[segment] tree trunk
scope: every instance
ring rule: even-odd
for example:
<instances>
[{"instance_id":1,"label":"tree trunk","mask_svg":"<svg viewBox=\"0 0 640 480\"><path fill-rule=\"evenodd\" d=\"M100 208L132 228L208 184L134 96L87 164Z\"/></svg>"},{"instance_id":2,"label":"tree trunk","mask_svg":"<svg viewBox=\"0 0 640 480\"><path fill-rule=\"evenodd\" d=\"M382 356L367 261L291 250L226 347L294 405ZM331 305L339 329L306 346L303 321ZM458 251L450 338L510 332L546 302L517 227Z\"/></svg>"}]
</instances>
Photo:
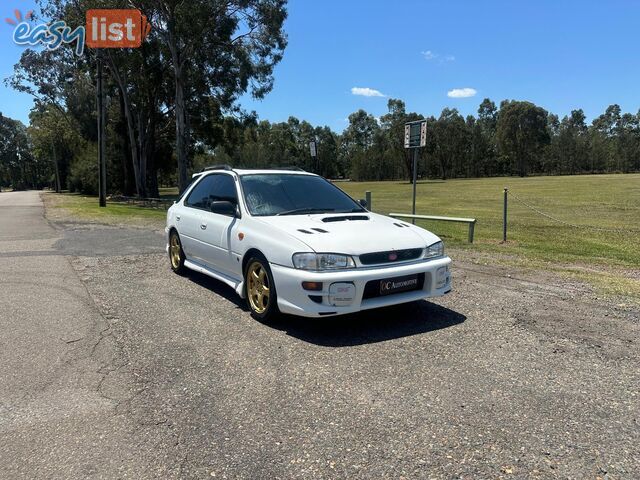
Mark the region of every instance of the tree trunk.
<instances>
[{"instance_id":1,"label":"tree trunk","mask_svg":"<svg viewBox=\"0 0 640 480\"><path fill-rule=\"evenodd\" d=\"M181 194L188 185L187 172L187 157L189 133L188 125L186 117L186 111L184 97L184 88L182 75L183 75L182 69L174 60L175 84L175 104L176 126L176 150L178 166L178 181L179 191Z\"/></svg>"},{"instance_id":2,"label":"tree trunk","mask_svg":"<svg viewBox=\"0 0 640 480\"><path fill-rule=\"evenodd\" d=\"M156 117L154 112L151 117L147 134L147 144L146 148L147 162L147 194L153 198L158 198L159 194L157 174L157 169L155 159L155 146L156 124Z\"/></svg>"},{"instance_id":3,"label":"tree trunk","mask_svg":"<svg viewBox=\"0 0 640 480\"><path fill-rule=\"evenodd\" d=\"M129 196L133 195L135 190L135 178L131 176L133 175L129 166L133 164L131 157L130 140L127 132L123 97L121 93L119 96L120 104L120 119L117 126L118 134L121 135L124 141L124 151L121 157L122 173L122 180L121 189L124 195Z\"/></svg>"},{"instance_id":4,"label":"tree trunk","mask_svg":"<svg viewBox=\"0 0 640 480\"><path fill-rule=\"evenodd\" d=\"M61 189L60 180L59 170L55 147L55 144L52 140L52 152L54 165L55 181L55 191L56 193L60 193Z\"/></svg>"},{"instance_id":5,"label":"tree trunk","mask_svg":"<svg viewBox=\"0 0 640 480\"><path fill-rule=\"evenodd\" d=\"M144 182L140 175L139 160L134 124L134 120L132 116L130 101L126 90L126 86L113 61L111 55L107 55L110 69L118 85L123 104L132 159L136 188L136 192L139 197L145 197Z\"/></svg>"},{"instance_id":6,"label":"tree trunk","mask_svg":"<svg viewBox=\"0 0 640 480\"><path fill-rule=\"evenodd\" d=\"M147 172L147 157L148 153L147 148L147 120L143 118L142 109L138 113L138 144L139 166L139 175L142 186L142 190L145 194L144 197L149 196L146 190Z\"/></svg>"}]
</instances>

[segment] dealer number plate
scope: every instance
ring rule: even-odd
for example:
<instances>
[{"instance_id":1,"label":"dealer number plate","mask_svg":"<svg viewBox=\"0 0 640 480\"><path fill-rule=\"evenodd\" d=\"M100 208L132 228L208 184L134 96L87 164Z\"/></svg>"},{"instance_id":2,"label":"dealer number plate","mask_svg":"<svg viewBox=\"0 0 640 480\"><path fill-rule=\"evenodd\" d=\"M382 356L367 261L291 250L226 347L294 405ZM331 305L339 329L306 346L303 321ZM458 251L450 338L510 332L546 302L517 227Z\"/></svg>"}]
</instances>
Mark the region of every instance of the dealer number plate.
<instances>
[{"instance_id":1,"label":"dealer number plate","mask_svg":"<svg viewBox=\"0 0 640 480\"><path fill-rule=\"evenodd\" d=\"M380 281L380 296L384 295L415 290L419 288L419 282L418 275L409 275L405 276L386 279Z\"/></svg>"}]
</instances>

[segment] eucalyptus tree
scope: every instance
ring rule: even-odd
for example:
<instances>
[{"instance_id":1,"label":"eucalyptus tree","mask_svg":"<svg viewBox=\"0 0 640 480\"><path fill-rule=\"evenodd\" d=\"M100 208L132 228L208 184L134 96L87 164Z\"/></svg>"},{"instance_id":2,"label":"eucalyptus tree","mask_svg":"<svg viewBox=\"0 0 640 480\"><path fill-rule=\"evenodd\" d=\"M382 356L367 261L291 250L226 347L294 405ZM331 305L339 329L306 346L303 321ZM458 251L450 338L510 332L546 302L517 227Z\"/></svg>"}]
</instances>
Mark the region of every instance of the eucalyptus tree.
<instances>
[{"instance_id":1,"label":"eucalyptus tree","mask_svg":"<svg viewBox=\"0 0 640 480\"><path fill-rule=\"evenodd\" d=\"M0 185L11 186L15 189L32 188L40 188L49 172L33 158L31 145L25 125L20 121L4 116L0 112Z\"/></svg>"},{"instance_id":2,"label":"eucalyptus tree","mask_svg":"<svg viewBox=\"0 0 640 480\"><path fill-rule=\"evenodd\" d=\"M406 122L418 120L423 118L420 114L413 112L407 114L405 104L401 99L389 99L387 104L388 112L380 117L380 124L386 133L388 138L389 154L394 158L396 162L400 162L404 167L407 178L411 178L412 172L412 157L409 150L405 149L404 144L404 131ZM428 122L427 129L431 128Z\"/></svg>"},{"instance_id":3,"label":"eucalyptus tree","mask_svg":"<svg viewBox=\"0 0 640 480\"><path fill-rule=\"evenodd\" d=\"M440 176L443 180L453 176L464 175L463 164L469 150L469 137L465 120L459 113L457 109L444 108L431 130L435 140L434 156L440 168Z\"/></svg>"},{"instance_id":4,"label":"eucalyptus tree","mask_svg":"<svg viewBox=\"0 0 640 480\"><path fill-rule=\"evenodd\" d=\"M233 109L241 95L249 91L254 98L263 98L273 87L272 69L281 59L287 42L283 27L286 16L286 0L141 0L138 5L147 16L154 30L162 39L167 51L166 59L171 66L174 83L174 108L178 173L178 185L181 192L187 185L188 152L192 139L191 113L198 104L212 99L223 109Z\"/></svg>"},{"instance_id":5,"label":"eucalyptus tree","mask_svg":"<svg viewBox=\"0 0 640 480\"><path fill-rule=\"evenodd\" d=\"M533 161L538 158L542 151L543 147L549 143L550 139L547 127L547 111L530 102L505 100L501 104L497 119L496 130L497 145L501 154L511 161L514 170L521 176L526 176Z\"/></svg>"}]
</instances>

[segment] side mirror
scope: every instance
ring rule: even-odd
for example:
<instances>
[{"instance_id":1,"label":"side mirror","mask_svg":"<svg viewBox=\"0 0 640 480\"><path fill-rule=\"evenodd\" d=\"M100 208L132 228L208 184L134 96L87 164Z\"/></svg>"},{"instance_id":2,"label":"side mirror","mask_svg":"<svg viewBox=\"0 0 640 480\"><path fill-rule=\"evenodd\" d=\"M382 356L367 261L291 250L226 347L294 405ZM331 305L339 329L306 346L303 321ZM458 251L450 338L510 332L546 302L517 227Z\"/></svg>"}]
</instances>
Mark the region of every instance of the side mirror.
<instances>
[{"instance_id":1,"label":"side mirror","mask_svg":"<svg viewBox=\"0 0 640 480\"><path fill-rule=\"evenodd\" d=\"M233 217L237 217L238 215L237 205L232 202L224 200L225 201L212 201L210 204L210 209L212 213Z\"/></svg>"},{"instance_id":2,"label":"side mirror","mask_svg":"<svg viewBox=\"0 0 640 480\"><path fill-rule=\"evenodd\" d=\"M358 202L360 205L366 209L367 207L367 203L366 199L360 199Z\"/></svg>"}]
</instances>

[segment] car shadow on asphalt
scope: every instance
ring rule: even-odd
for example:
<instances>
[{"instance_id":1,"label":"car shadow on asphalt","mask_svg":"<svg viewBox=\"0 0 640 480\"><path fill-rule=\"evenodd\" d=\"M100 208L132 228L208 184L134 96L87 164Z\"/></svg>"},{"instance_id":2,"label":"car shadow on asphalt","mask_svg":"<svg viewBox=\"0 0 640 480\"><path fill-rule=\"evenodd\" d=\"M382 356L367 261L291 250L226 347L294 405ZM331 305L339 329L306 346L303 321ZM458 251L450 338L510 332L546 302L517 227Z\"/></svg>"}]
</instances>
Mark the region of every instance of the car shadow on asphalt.
<instances>
[{"instance_id":1,"label":"car shadow on asphalt","mask_svg":"<svg viewBox=\"0 0 640 480\"><path fill-rule=\"evenodd\" d=\"M267 327L282 331L294 338L321 346L336 347L354 346L374 343L431 332L461 324L467 319L465 315L437 304L422 300L416 302L333 317L311 318L282 315L277 319L260 323ZM248 313L249 311L244 300L240 298L232 288L222 282L195 271L188 271L184 276L193 282L228 300L237 307Z\"/></svg>"},{"instance_id":2,"label":"car shadow on asphalt","mask_svg":"<svg viewBox=\"0 0 640 480\"><path fill-rule=\"evenodd\" d=\"M202 273L191 270L187 270L183 276L187 278L198 285L205 288L229 301L238 307L248 312L245 301L239 297L233 288L223 282L208 276Z\"/></svg>"},{"instance_id":3,"label":"car shadow on asphalt","mask_svg":"<svg viewBox=\"0 0 640 480\"><path fill-rule=\"evenodd\" d=\"M315 318L307 318L284 315L277 320L264 324L269 327L284 331L291 336L310 343L322 346L337 347L354 346L379 342L431 332L461 324L466 320L466 316L442 306L424 300L407 304L360 312L360 313L335 317Z\"/></svg>"}]
</instances>

